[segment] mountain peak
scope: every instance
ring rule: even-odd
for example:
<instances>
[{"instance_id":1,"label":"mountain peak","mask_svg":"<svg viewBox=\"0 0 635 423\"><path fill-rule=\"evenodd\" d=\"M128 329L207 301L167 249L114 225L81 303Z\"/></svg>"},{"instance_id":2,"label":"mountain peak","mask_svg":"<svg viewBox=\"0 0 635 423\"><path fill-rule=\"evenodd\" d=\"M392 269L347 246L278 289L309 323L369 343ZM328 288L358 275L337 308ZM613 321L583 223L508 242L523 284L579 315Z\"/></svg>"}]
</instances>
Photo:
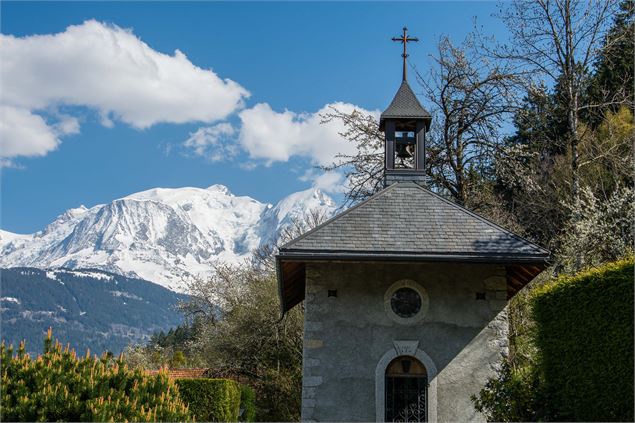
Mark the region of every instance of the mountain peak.
<instances>
[{"instance_id":1,"label":"mountain peak","mask_svg":"<svg viewBox=\"0 0 635 423\"><path fill-rule=\"evenodd\" d=\"M42 268L93 268L124 275L139 277L177 291L183 291L188 280L208 277L212 271L214 261L237 263L249 258L254 250L267 243L275 242L284 228L303 218L307 213L316 209L328 217L335 212L336 206L331 198L318 189L314 188L291 194L274 205L260 202L247 196L234 196L225 185L216 184L206 188L185 187L179 188L156 188L132 194L114 201L87 209L83 207L72 209L61 215L43 231L30 235L20 235L0 231L0 267L28 266Z\"/></svg>"},{"instance_id":2,"label":"mountain peak","mask_svg":"<svg viewBox=\"0 0 635 423\"><path fill-rule=\"evenodd\" d=\"M313 188L312 191L312 197L319 201L320 204L324 204L330 206L335 206L336 204L331 197L326 194L319 188Z\"/></svg>"},{"instance_id":3,"label":"mountain peak","mask_svg":"<svg viewBox=\"0 0 635 423\"><path fill-rule=\"evenodd\" d=\"M208 191L215 192L219 192L226 195L233 195L227 186L220 184L213 184L207 188Z\"/></svg>"},{"instance_id":4,"label":"mountain peak","mask_svg":"<svg viewBox=\"0 0 635 423\"><path fill-rule=\"evenodd\" d=\"M279 206L285 204L301 204L309 206L320 206L335 207L336 205L334 201L320 189L315 187L313 187L306 190L296 192L289 195L282 199L278 204Z\"/></svg>"},{"instance_id":5,"label":"mountain peak","mask_svg":"<svg viewBox=\"0 0 635 423\"><path fill-rule=\"evenodd\" d=\"M59 216L58 216L57 220L62 220L67 221L76 217L80 216L85 213L88 209L83 205L80 205L80 206L76 208L72 208L67 210Z\"/></svg>"},{"instance_id":6,"label":"mountain peak","mask_svg":"<svg viewBox=\"0 0 635 423\"><path fill-rule=\"evenodd\" d=\"M325 194L318 188L313 187L305 190L293 193L280 200L270 212L276 214L278 225L283 225L290 224L297 219L302 219L305 214L313 210L322 210L328 215L332 215L336 209L336 204L329 196Z\"/></svg>"}]
</instances>

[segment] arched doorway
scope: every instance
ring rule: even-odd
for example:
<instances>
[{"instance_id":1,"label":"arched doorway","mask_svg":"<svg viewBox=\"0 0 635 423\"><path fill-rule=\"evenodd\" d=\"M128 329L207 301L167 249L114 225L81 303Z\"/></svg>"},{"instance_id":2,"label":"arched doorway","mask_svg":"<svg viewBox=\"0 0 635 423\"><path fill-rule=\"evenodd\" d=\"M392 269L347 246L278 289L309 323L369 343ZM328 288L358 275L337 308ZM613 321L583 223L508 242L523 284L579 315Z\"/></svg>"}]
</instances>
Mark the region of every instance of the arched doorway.
<instances>
[{"instance_id":1,"label":"arched doorway","mask_svg":"<svg viewBox=\"0 0 635 423\"><path fill-rule=\"evenodd\" d=\"M410 356L400 356L393 359L386 368L385 377L385 422L399 421L408 422L427 422L427 417L428 391L427 393L428 382L428 375L425 367L417 358Z\"/></svg>"}]
</instances>

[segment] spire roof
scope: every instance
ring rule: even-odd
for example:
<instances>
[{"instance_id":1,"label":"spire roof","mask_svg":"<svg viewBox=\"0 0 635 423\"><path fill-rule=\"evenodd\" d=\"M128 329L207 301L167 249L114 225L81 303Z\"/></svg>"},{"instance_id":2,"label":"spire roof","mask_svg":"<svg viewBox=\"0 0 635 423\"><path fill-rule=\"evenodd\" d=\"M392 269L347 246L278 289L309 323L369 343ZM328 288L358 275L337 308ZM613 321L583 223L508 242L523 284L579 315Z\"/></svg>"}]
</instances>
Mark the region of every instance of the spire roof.
<instances>
[{"instance_id":1,"label":"spire roof","mask_svg":"<svg viewBox=\"0 0 635 423\"><path fill-rule=\"evenodd\" d=\"M386 110L381 114L380 121L380 129L383 129L385 119L423 119L427 121L426 125L429 125L431 118L430 113L423 108L406 80L404 80L398 90L392 101Z\"/></svg>"}]
</instances>

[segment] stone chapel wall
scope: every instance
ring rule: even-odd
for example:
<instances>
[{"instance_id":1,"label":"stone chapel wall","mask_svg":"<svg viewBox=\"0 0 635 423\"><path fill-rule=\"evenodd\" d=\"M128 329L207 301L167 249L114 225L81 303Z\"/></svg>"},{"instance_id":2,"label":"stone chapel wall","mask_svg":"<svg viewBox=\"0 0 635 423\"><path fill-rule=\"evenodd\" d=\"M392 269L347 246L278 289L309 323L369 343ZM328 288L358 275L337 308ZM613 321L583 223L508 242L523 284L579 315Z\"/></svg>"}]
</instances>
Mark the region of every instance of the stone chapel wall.
<instances>
[{"instance_id":1,"label":"stone chapel wall","mask_svg":"<svg viewBox=\"0 0 635 423\"><path fill-rule=\"evenodd\" d=\"M508 327L506 309L506 283L504 267L484 264L462 264L344 263L307 263L305 308L302 419L321 421L376 421L376 370L381 359L394 352L394 341L418 341L418 349L431 359L438 373L432 385L436 390L436 414L429 417L429 421L483 421L483 417L475 412L469 396L477 393L494 371L508 347ZM413 280L425 289L429 299L429 307L421 322L413 326L405 326L388 317L384 305L384 296L391 284L404 279ZM328 290L337 290L337 297L328 297ZM485 299L477 299L476 293L485 293Z\"/></svg>"}]
</instances>

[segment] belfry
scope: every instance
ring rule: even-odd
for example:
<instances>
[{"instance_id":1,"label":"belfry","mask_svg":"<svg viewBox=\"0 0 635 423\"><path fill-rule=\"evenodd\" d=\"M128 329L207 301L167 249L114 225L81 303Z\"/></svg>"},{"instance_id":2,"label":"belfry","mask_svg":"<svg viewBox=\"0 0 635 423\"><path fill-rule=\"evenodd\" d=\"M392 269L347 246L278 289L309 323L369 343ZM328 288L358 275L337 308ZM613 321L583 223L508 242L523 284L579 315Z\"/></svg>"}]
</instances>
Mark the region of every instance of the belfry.
<instances>
[{"instance_id":1,"label":"belfry","mask_svg":"<svg viewBox=\"0 0 635 423\"><path fill-rule=\"evenodd\" d=\"M385 185L400 181L411 181L425 185L425 142L426 132L430 129L431 115L422 107L408 83L407 78L407 69L406 60L408 56L406 48L408 42L419 40L407 36L407 28L403 27L403 36L392 38L393 41L400 41L403 45L403 51L402 55L403 61L402 82L394 98L386 110L381 114L379 128L385 135Z\"/></svg>"},{"instance_id":2,"label":"belfry","mask_svg":"<svg viewBox=\"0 0 635 423\"><path fill-rule=\"evenodd\" d=\"M404 44L402 82L393 100L381 116L379 125L385 136L385 188L367 199L281 247L276 259L282 313L304 301L302 421L484 421L471 404L470 396L477 393L494 373L507 349L508 324L506 306L511 297L544 269L549 252L427 189L425 172L426 134L430 127L431 116L421 105L406 79L406 43L418 39L409 37L405 28L402 36L394 39Z\"/></svg>"}]
</instances>

